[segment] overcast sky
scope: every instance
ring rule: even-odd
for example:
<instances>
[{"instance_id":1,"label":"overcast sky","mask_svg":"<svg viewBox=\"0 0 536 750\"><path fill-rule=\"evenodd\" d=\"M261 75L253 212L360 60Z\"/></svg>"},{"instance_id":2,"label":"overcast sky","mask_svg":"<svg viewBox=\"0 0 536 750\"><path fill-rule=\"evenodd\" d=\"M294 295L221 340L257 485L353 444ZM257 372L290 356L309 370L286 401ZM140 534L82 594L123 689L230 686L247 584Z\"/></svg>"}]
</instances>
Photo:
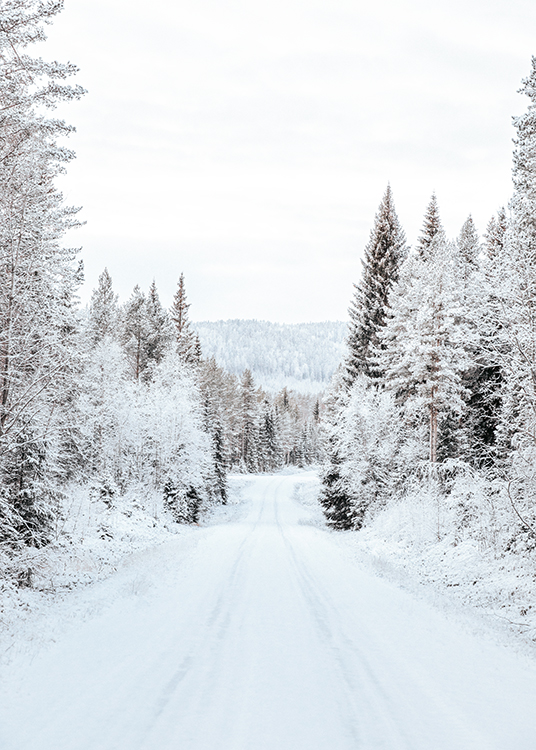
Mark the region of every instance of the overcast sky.
<instances>
[{"instance_id":1,"label":"overcast sky","mask_svg":"<svg viewBox=\"0 0 536 750\"><path fill-rule=\"evenodd\" d=\"M527 99L516 93L536 51L535 0L427 0L364 2L357 0L166 0L65 0L65 10L55 21L41 55L75 63L81 68L76 81L89 90L85 98L61 112L79 131L69 140L79 156L60 183L68 201L81 206L87 225L70 236L71 244L82 245L87 280L81 296L85 303L105 265L123 301L136 283L146 290L154 277L165 305L170 303L180 271L184 271L192 319L256 318L287 322L346 318L353 283L360 278L360 257L388 180L391 184L399 217L411 243L415 243L431 193L435 189L447 233L454 237L470 212L482 233L491 215L509 200L513 128L510 117L525 110Z\"/></svg>"}]
</instances>

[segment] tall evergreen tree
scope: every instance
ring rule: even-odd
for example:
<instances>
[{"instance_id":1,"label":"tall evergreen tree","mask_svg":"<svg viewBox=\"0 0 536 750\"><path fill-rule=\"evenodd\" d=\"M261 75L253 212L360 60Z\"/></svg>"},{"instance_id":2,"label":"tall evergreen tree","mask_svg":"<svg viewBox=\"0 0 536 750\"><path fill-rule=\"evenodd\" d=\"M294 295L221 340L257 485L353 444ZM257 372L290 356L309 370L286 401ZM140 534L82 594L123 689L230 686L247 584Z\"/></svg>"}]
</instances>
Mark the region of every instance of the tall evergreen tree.
<instances>
[{"instance_id":1,"label":"tall evergreen tree","mask_svg":"<svg viewBox=\"0 0 536 750\"><path fill-rule=\"evenodd\" d=\"M145 296L138 285L136 285L129 300L125 303L122 313L122 321L121 342L127 355L133 378L138 381L148 364L147 352L149 333L149 324L147 316L146 301Z\"/></svg>"},{"instance_id":2,"label":"tall evergreen tree","mask_svg":"<svg viewBox=\"0 0 536 750\"><path fill-rule=\"evenodd\" d=\"M278 416L273 404L265 397L262 406L259 434L259 458L263 471L274 471L281 465L282 457L281 455L282 451L279 439L278 428Z\"/></svg>"},{"instance_id":3,"label":"tall evergreen tree","mask_svg":"<svg viewBox=\"0 0 536 750\"><path fill-rule=\"evenodd\" d=\"M201 361L201 366L198 373L200 389L203 401L204 421L204 428L211 440L213 459L213 475L214 493L218 495L221 502L225 504L227 500L227 487L226 468L228 464L228 450L226 444L226 428L224 416L224 410L222 382L222 372L213 358L207 361Z\"/></svg>"},{"instance_id":4,"label":"tall evergreen tree","mask_svg":"<svg viewBox=\"0 0 536 750\"><path fill-rule=\"evenodd\" d=\"M458 284L455 248L439 232L434 238L428 250L428 258L424 261L419 254L412 256L405 265L401 282L392 296L392 308L389 320L382 333L384 349L378 351L380 365L385 373L385 386L397 395L399 403L403 405L406 418L417 423L428 423L429 461L433 464L441 458L441 439L446 437L446 430L442 433L442 426L447 428L450 417L459 417L465 409L462 375L472 364L464 345L470 338L470 332L460 315L460 298L462 293Z\"/></svg>"},{"instance_id":5,"label":"tall evergreen tree","mask_svg":"<svg viewBox=\"0 0 536 750\"><path fill-rule=\"evenodd\" d=\"M536 57L532 57L532 71L523 81L520 91L530 99L526 113L513 119L517 134L513 159L513 196L510 203L510 219L508 223L505 248L501 254L500 272L494 291L497 301L497 354L504 376L503 398L500 431L511 438L510 459L513 464L511 478L525 488L522 493L527 503L526 513L536 521L536 505L530 500L536 489L533 466L536 449L536 195Z\"/></svg>"},{"instance_id":6,"label":"tall evergreen tree","mask_svg":"<svg viewBox=\"0 0 536 750\"><path fill-rule=\"evenodd\" d=\"M461 258L466 269L464 276L466 278L469 271L478 269L479 265L480 242L477 230L471 215L469 215L461 228L459 236L457 240L457 244Z\"/></svg>"},{"instance_id":7,"label":"tall evergreen tree","mask_svg":"<svg viewBox=\"0 0 536 750\"><path fill-rule=\"evenodd\" d=\"M187 301L185 287L184 274L181 273L171 309L171 319L175 328L175 332L177 351L183 362L187 364L193 364L198 362L200 353L199 341L191 326L188 315L190 305Z\"/></svg>"},{"instance_id":8,"label":"tall evergreen tree","mask_svg":"<svg viewBox=\"0 0 536 750\"><path fill-rule=\"evenodd\" d=\"M170 345L173 335L172 325L169 317L166 311L161 304L154 279L150 286L146 301L147 333L145 353L148 362L158 364L163 358Z\"/></svg>"},{"instance_id":9,"label":"tall evergreen tree","mask_svg":"<svg viewBox=\"0 0 536 750\"><path fill-rule=\"evenodd\" d=\"M507 227L507 220L505 208L501 206L496 216L492 216L488 224L484 238L485 242L484 249L488 263L493 263L501 256L505 246Z\"/></svg>"},{"instance_id":10,"label":"tall evergreen tree","mask_svg":"<svg viewBox=\"0 0 536 750\"><path fill-rule=\"evenodd\" d=\"M258 405L254 381L250 370L246 369L243 374L240 384L241 418L240 440L241 448L241 461L245 469L249 472L254 472L259 470L258 447Z\"/></svg>"},{"instance_id":11,"label":"tall evergreen tree","mask_svg":"<svg viewBox=\"0 0 536 750\"><path fill-rule=\"evenodd\" d=\"M437 234L444 234L443 227L440 218L439 209L435 191L432 195L424 216L422 231L417 243L416 249L421 260L427 260L432 242Z\"/></svg>"},{"instance_id":12,"label":"tall evergreen tree","mask_svg":"<svg viewBox=\"0 0 536 750\"><path fill-rule=\"evenodd\" d=\"M98 279L98 286L92 293L89 311L89 317L88 324L89 334L92 344L97 344L106 337L112 338L117 335L118 319L117 295L113 292L112 279L106 267Z\"/></svg>"},{"instance_id":13,"label":"tall evergreen tree","mask_svg":"<svg viewBox=\"0 0 536 750\"><path fill-rule=\"evenodd\" d=\"M349 309L350 321L347 342L348 350L345 361L344 381L348 390L357 376L362 373L369 375L378 374L374 365L373 349L380 344L378 333L385 324L389 293L393 285L398 280L399 268L407 253L405 234L402 229L396 213L391 189L389 184L378 210L368 244L365 248L361 281L355 287L354 297Z\"/></svg>"},{"instance_id":14,"label":"tall evergreen tree","mask_svg":"<svg viewBox=\"0 0 536 750\"><path fill-rule=\"evenodd\" d=\"M344 467L347 457L342 438L343 434L344 408L348 401L348 395L343 378L342 367L334 376L325 401L325 412L323 424L324 442L326 457L321 474L321 483L320 500L328 525L335 529L342 530L348 530L354 528L355 516L355 497L351 487L346 480L344 473Z\"/></svg>"},{"instance_id":15,"label":"tall evergreen tree","mask_svg":"<svg viewBox=\"0 0 536 750\"><path fill-rule=\"evenodd\" d=\"M74 338L77 327L74 308L74 296L81 279L81 269L76 263L76 251L62 247L62 237L69 228L77 225L76 209L66 206L54 183L74 154L56 141L74 130L62 120L45 116L45 110L54 108L63 101L79 98L84 92L80 87L66 85L64 80L78 71L74 65L45 62L26 53L28 45L45 39L44 28L62 8L62 2L35 3L30 0L2 3L0 17L0 406L0 540L15 544L19 541L40 546L49 539L50 521L56 511L52 482L47 481L53 474L52 466L62 460L59 434L66 419L66 411L72 391L71 373L77 368Z\"/></svg>"},{"instance_id":16,"label":"tall evergreen tree","mask_svg":"<svg viewBox=\"0 0 536 750\"><path fill-rule=\"evenodd\" d=\"M490 327L489 312L493 304L490 294L490 279L487 275L491 265L491 256L499 253L499 247L494 245L500 241L500 226L505 218L504 211L490 222L487 229L492 232L494 248L490 248L488 237L483 249L471 216L465 221L457 241L460 271L459 278L463 288L460 313L471 332L471 339L464 345L469 354L472 364L462 377L466 393L467 405L463 428L465 435L463 457L475 467L490 466L494 463L497 424L500 407L500 392L502 380L500 369L497 365L495 356L490 351L489 342L493 337L492 332L495 326Z\"/></svg>"}]
</instances>

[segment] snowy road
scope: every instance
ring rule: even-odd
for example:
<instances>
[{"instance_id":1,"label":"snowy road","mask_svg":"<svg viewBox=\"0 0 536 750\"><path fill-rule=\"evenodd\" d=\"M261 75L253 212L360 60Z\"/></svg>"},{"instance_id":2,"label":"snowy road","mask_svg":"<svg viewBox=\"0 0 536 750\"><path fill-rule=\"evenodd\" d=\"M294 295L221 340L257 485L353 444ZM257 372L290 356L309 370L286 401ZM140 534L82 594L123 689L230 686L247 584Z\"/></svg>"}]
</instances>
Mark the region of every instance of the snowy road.
<instances>
[{"instance_id":1,"label":"snowy road","mask_svg":"<svg viewBox=\"0 0 536 750\"><path fill-rule=\"evenodd\" d=\"M307 475L254 478L244 493L244 501L230 521L196 530L187 543L180 539L143 555L129 568L129 590L86 621L70 627L59 641L3 680L0 711L0 749L8 750L340 750L533 750L536 746L536 670L511 653L467 633L425 603L358 568L336 535L309 524L310 511L293 500L294 486ZM106 598L107 582L96 586Z\"/></svg>"}]
</instances>

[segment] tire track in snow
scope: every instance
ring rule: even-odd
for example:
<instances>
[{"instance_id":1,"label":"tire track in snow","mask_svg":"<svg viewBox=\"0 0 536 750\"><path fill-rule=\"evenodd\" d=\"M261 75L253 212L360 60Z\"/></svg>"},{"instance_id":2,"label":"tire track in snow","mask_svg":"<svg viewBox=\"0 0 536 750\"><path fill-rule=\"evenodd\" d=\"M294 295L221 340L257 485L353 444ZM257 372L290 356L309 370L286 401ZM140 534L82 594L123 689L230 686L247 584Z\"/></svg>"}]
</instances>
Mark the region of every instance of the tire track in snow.
<instances>
[{"instance_id":1,"label":"tire track in snow","mask_svg":"<svg viewBox=\"0 0 536 750\"><path fill-rule=\"evenodd\" d=\"M188 653L162 691L159 697L155 702L154 719L151 726L147 727L139 746L143 747L145 741L188 675L199 666L200 661L211 666L206 674L201 691L196 696L190 695L190 702L197 703L197 712L201 714L207 702L207 693L210 693L216 674L220 673L221 667L222 642L225 638L233 612L232 604L236 599L237 582L241 574L241 568L247 560L248 548L255 543L254 536L266 512L266 499L271 492L274 484L278 487L285 481L279 477L274 477L263 491L262 500L255 508L255 520L245 519L246 532L235 553L235 559L214 604L205 619L206 624L199 628L199 633Z\"/></svg>"},{"instance_id":2,"label":"tire track in snow","mask_svg":"<svg viewBox=\"0 0 536 750\"><path fill-rule=\"evenodd\" d=\"M408 671L406 664L392 650L389 656L390 669L386 684L378 675L378 666L368 656L364 646L360 647L358 643L370 645L371 641L370 633L363 629L361 621L355 617L349 621L341 616L339 603L322 585L322 578L313 575L306 563L306 556L298 554L289 534L298 539L303 538L302 526L297 528L281 523L277 506L275 512L277 525L285 544L296 575L300 581L301 590L309 608L310 614L346 688L346 700L352 728L360 747L384 747L389 750L413 750L417 747L427 750L426 745L421 745L408 727L419 719L425 705L433 703L434 712L459 731L464 750L469 747L478 750L490 750L489 739L468 725L467 716L459 717L457 708L444 694L435 695L429 680L416 680L414 670ZM393 677L404 675L405 682L412 683L408 693L421 693L420 712L406 702L393 700ZM366 730L371 726L381 727L381 738L376 734ZM381 651L389 650L389 644L381 643ZM377 649L368 649L374 657ZM351 638L346 632L350 626L352 633ZM413 721L408 721L408 714L413 714ZM360 716L367 718L366 722L358 720Z\"/></svg>"}]
</instances>

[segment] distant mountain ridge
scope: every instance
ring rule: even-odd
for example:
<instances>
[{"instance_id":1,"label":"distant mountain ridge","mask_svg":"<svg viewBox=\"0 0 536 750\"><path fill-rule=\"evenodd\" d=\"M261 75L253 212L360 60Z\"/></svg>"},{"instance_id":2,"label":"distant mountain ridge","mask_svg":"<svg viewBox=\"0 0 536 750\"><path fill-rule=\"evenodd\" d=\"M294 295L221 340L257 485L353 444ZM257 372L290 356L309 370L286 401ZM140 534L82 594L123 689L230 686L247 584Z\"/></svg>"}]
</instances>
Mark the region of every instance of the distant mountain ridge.
<instances>
[{"instance_id":1,"label":"distant mountain ridge","mask_svg":"<svg viewBox=\"0 0 536 750\"><path fill-rule=\"evenodd\" d=\"M320 392L326 388L345 351L344 341L347 333L347 323L338 321L330 321L315 323L281 324L266 321L238 319L214 322L204 321L192 324L199 336L204 357L215 357L218 364L230 372L239 375L247 368L251 370L256 383L271 391L279 390L285 386L301 392Z\"/></svg>"}]
</instances>

